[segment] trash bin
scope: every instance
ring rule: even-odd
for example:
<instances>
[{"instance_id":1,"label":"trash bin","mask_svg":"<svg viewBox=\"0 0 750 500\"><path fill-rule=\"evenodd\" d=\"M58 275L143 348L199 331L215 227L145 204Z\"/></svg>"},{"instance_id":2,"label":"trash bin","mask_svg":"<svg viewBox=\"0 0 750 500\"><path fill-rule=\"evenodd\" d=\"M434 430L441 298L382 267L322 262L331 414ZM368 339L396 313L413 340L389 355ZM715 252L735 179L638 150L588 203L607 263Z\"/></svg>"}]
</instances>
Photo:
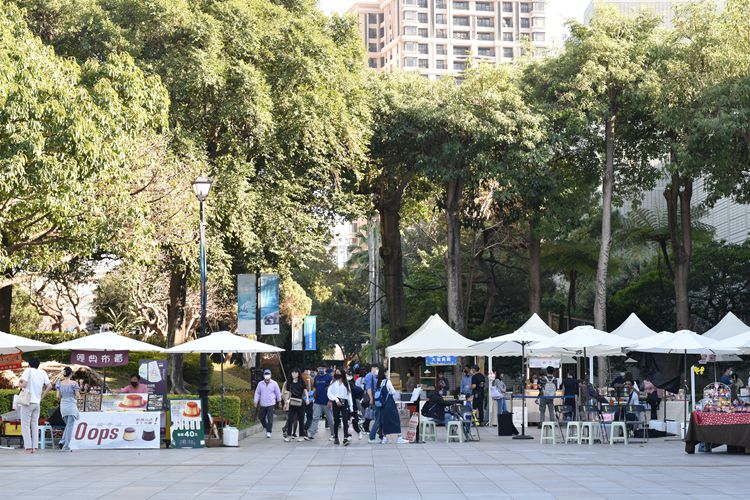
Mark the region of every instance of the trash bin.
<instances>
[{"instance_id":1,"label":"trash bin","mask_svg":"<svg viewBox=\"0 0 750 500\"><path fill-rule=\"evenodd\" d=\"M223 432L223 445L229 447L238 447L239 435L239 430L235 427L224 427Z\"/></svg>"}]
</instances>

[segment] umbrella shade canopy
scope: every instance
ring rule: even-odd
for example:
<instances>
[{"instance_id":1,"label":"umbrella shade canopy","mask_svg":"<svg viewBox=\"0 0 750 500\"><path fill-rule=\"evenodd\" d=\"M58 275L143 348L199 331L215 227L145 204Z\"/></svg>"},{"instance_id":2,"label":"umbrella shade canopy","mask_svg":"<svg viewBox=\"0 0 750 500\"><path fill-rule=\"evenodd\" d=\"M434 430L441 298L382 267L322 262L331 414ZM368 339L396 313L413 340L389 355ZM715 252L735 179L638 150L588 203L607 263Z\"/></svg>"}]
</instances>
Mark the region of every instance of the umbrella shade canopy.
<instances>
[{"instance_id":1,"label":"umbrella shade canopy","mask_svg":"<svg viewBox=\"0 0 750 500\"><path fill-rule=\"evenodd\" d=\"M407 357L438 356L475 356L479 353L469 347L475 342L464 337L450 327L439 315L435 314L428 318L423 325L408 337L402 341L386 348L386 357L390 358Z\"/></svg>"},{"instance_id":2,"label":"umbrella shade canopy","mask_svg":"<svg viewBox=\"0 0 750 500\"><path fill-rule=\"evenodd\" d=\"M702 337L718 340L724 340L741 334L750 330L750 326L747 325L738 318L730 310L715 326L704 333Z\"/></svg>"},{"instance_id":3,"label":"umbrella shade canopy","mask_svg":"<svg viewBox=\"0 0 750 500\"><path fill-rule=\"evenodd\" d=\"M730 348L738 349L738 354L750 354L750 330L743 333L728 338L720 341L719 342L723 348Z\"/></svg>"},{"instance_id":4,"label":"umbrella shade canopy","mask_svg":"<svg viewBox=\"0 0 750 500\"><path fill-rule=\"evenodd\" d=\"M0 354L10 354L20 352L27 352L47 349L51 349L55 346L47 343L14 335L8 333L0 332Z\"/></svg>"},{"instance_id":5,"label":"umbrella shade canopy","mask_svg":"<svg viewBox=\"0 0 750 500\"><path fill-rule=\"evenodd\" d=\"M616 329L611 332L611 334L635 340L638 340L649 337L658 333L645 325L635 313L631 313L625 321Z\"/></svg>"},{"instance_id":6,"label":"umbrella shade canopy","mask_svg":"<svg viewBox=\"0 0 750 500\"><path fill-rule=\"evenodd\" d=\"M119 351L142 352L164 352L164 348L124 336L112 331L108 331L83 337L51 346L57 350L74 350L97 351Z\"/></svg>"},{"instance_id":7,"label":"umbrella shade canopy","mask_svg":"<svg viewBox=\"0 0 750 500\"><path fill-rule=\"evenodd\" d=\"M665 341L667 337L675 334L667 331L663 331L650 336L639 340L629 348L625 351L632 351L649 352L642 350L651 348Z\"/></svg>"},{"instance_id":8,"label":"umbrella shade canopy","mask_svg":"<svg viewBox=\"0 0 750 500\"><path fill-rule=\"evenodd\" d=\"M557 336L530 346L530 350L532 354L539 353L552 353L583 352L585 349L587 355L612 354L623 348L633 345L635 341L601 331L596 329L588 325L580 326Z\"/></svg>"},{"instance_id":9,"label":"umbrella shade canopy","mask_svg":"<svg viewBox=\"0 0 750 500\"><path fill-rule=\"evenodd\" d=\"M483 341L472 344L471 348L476 350L478 355L489 356L520 356L522 352L521 344L528 344L541 342L549 339L549 337L523 329L519 329L512 333L497 337L487 339Z\"/></svg>"},{"instance_id":10,"label":"umbrella shade canopy","mask_svg":"<svg viewBox=\"0 0 750 500\"><path fill-rule=\"evenodd\" d=\"M284 349L267 344L225 331L214 332L206 336L171 348L166 351L168 353L217 353L221 352L230 353L266 353L283 352Z\"/></svg>"},{"instance_id":11,"label":"umbrella shade canopy","mask_svg":"<svg viewBox=\"0 0 750 500\"><path fill-rule=\"evenodd\" d=\"M643 352L660 353L703 354L727 354L736 353L737 349L725 347L720 341L702 336L694 332L687 330L681 330L670 335L661 335L664 339L659 342L650 338L641 343L634 346L631 350Z\"/></svg>"}]
</instances>

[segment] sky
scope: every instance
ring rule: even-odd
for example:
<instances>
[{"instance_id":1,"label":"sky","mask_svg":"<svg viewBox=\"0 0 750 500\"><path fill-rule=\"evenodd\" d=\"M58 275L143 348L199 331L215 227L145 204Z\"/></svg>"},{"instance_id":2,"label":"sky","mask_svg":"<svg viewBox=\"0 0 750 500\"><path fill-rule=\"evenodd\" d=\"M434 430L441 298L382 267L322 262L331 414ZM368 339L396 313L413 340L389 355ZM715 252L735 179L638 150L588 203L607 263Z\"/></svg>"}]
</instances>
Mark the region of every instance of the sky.
<instances>
[{"instance_id":1,"label":"sky","mask_svg":"<svg viewBox=\"0 0 750 500\"><path fill-rule=\"evenodd\" d=\"M590 2L590 0L547 0L547 18L548 36L554 40L560 40L565 31L563 24L567 19L573 18L583 22L583 15L584 11ZM323 11L329 13L344 13L356 0L319 0L320 6Z\"/></svg>"}]
</instances>

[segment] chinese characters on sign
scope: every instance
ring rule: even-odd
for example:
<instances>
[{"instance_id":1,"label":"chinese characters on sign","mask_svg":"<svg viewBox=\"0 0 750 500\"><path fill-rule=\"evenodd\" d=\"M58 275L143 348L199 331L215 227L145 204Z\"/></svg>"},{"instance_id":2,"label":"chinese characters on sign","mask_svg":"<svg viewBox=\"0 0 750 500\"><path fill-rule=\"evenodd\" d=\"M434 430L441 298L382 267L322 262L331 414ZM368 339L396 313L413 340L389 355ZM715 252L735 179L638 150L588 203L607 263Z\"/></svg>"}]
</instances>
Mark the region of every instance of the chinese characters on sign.
<instances>
[{"instance_id":1,"label":"chinese characters on sign","mask_svg":"<svg viewBox=\"0 0 750 500\"><path fill-rule=\"evenodd\" d=\"M205 447L205 442L203 420L200 407L200 400L196 399L186 399L182 400L170 400L170 420L171 446L174 448L201 448Z\"/></svg>"},{"instance_id":2,"label":"chinese characters on sign","mask_svg":"<svg viewBox=\"0 0 750 500\"><path fill-rule=\"evenodd\" d=\"M317 349L317 345L316 338L317 335L316 316L311 316L309 315L304 317L303 329L304 335L304 350L309 351L313 351Z\"/></svg>"},{"instance_id":3,"label":"chinese characters on sign","mask_svg":"<svg viewBox=\"0 0 750 500\"><path fill-rule=\"evenodd\" d=\"M18 352L19 353L4 354L0 354L0 371L12 369L17 369L22 367L22 353Z\"/></svg>"},{"instance_id":4,"label":"chinese characters on sign","mask_svg":"<svg viewBox=\"0 0 750 500\"><path fill-rule=\"evenodd\" d=\"M129 351L83 351L73 350L71 353L70 364L77 364L96 368L99 367L110 367L127 365L129 361Z\"/></svg>"},{"instance_id":5,"label":"chinese characters on sign","mask_svg":"<svg viewBox=\"0 0 750 500\"><path fill-rule=\"evenodd\" d=\"M426 366L451 366L456 364L457 360L457 356L426 356Z\"/></svg>"}]
</instances>

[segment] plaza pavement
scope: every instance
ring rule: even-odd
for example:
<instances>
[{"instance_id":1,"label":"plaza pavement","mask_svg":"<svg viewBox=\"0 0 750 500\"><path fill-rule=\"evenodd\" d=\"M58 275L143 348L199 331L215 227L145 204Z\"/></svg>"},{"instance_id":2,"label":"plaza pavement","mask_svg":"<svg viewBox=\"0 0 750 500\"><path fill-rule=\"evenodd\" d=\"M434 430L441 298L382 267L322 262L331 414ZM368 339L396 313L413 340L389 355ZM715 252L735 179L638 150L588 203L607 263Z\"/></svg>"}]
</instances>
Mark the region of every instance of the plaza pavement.
<instances>
[{"instance_id":1,"label":"plaza pavement","mask_svg":"<svg viewBox=\"0 0 750 500\"><path fill-rule=\"evenodd\" d=\"M344 499L361 500L513 498L627 499L642 498L746 498L750 456L728 455L722 451L707 454L686 455L683 442L652 438L647 444L613 445L540 445L538 439L522 441L496 437L496 428L484 428L481 442L448 444L444 442L404 445L370 445L355 438L350 447L335 446L324 438L304 443L283 443L280 432L270 440L260 433L242 441L240 448L216 448L197 450L127 450L66 452L47 449L30 456L18 451L0 450L1 498L33 499L192 499ZM445 437L440 427L438 437Z\"/></svg>"}]
</instances>

